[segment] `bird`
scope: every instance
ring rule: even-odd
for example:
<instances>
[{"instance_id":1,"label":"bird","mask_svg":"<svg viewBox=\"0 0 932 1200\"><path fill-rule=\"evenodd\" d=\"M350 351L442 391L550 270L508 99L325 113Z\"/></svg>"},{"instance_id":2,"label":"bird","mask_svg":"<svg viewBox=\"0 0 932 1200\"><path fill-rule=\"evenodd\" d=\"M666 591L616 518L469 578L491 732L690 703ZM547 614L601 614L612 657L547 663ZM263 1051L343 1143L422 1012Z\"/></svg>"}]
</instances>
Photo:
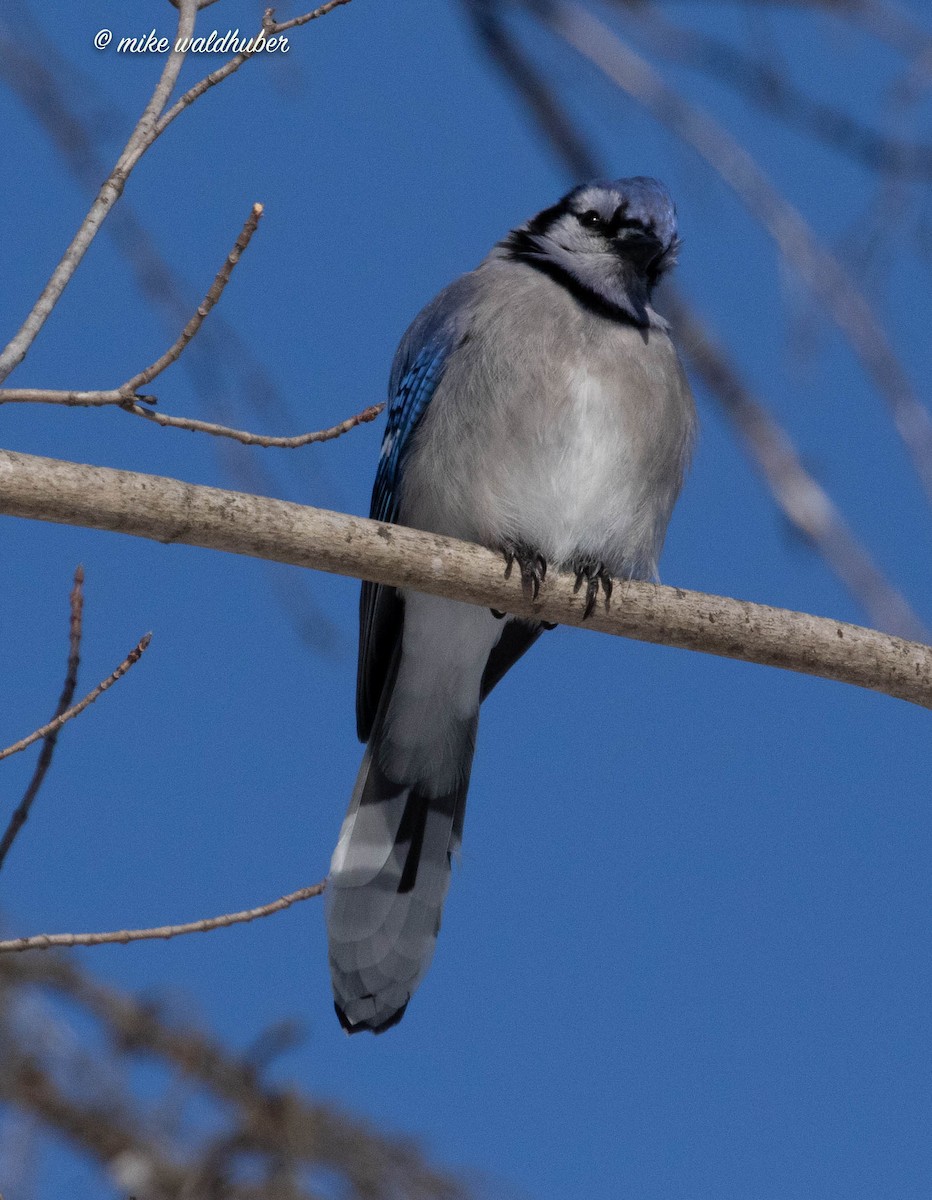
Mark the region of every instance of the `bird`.
<instances>
[{"instance_id":1,"label":"bird","mask_svg":"<svg viewBox=\"0 0 932 1200\"><path fill-rule=\"evenodd\" d=\"M689 461L696 423L693 398L666 321L652 306L653 290L675 261L679 243L675 206L667 187L653 178L637 176L579 185L498 242L478 267L455 280L421 311L401 339L390 373L388 418L371 500L371 518L478 543L503 554L506 573L517 564L524 587L536 597L549 569L572 571L588 617L599 601L610 604L612 579L656 579L658 558ZM362 584L356 702L357 732L366 749L330 867L327 912L329 958L336 1013L345 1031L381 1033L399 1022L432 960L454 858L460 847L481 702L543 632L545 624L452 600L366 582Z\"/></svg>"}]
</instances>

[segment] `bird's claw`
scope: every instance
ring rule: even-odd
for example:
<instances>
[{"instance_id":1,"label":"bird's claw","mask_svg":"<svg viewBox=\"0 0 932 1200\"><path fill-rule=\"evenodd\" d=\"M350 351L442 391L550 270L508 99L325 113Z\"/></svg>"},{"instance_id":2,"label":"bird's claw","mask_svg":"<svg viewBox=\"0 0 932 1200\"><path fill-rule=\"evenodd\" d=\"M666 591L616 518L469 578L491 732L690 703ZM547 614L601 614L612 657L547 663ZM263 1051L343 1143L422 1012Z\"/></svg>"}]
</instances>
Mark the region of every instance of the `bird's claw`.
<instances>
[{"instance_id":1,"label":"bird's claw","mask_svg":"<svg viewBox=\"0 0 932 1200\"><path fill-rule=\"evenodd\" d=\"M589 618L594 610L598 596L600 584L605 593L606 607L611 599L613 580L602 561L581 559L576 561L572 564L576 574L574 593L578 593L585 582L586 587L585 604L583 615L583 619Z\"/></svg>"},{"instance_id":2,"label":"bird's claw","mask_svg":"<svg viewBox=\"0 0 932 1200\"><path fill-rule=\"evenodd\" d=\"M505 570L505 577L509 578L514 564L517 562L521 573L522 584L525 591L530 591L533 600L537 600L541 583L545 580L547 572L547 561L540 553L522 545L507 547L504 551L506 565Z\"/></svg>"}]
</instances>

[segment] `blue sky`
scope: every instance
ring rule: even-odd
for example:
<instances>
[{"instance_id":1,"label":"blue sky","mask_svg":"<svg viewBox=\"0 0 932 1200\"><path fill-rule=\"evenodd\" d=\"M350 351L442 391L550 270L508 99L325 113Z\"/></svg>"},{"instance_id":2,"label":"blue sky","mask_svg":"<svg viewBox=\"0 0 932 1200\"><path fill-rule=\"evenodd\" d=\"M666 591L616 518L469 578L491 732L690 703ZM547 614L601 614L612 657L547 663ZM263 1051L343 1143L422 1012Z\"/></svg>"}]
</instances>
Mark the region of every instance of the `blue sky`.
<instances>
[{"instance_id":1,"label":"blue sky","mask_svg":"<svg viewBox=\"0 0 932 1200\"><path fill-rule=\"evenodd\" d=\"M927 1197L932 1186L929 716L879 695L771 670L561 628L543 639L484 708L463 845L432 970L401 1025L383 1038L345 1038L332 1015L321 904L312 902L265 922L194 939L84 951L80 961L124 988L167 991L237 1047L280 1018L300 1016L310 1036L276 1073L420 1142L437 1161L483 1176L495 1196L668 1198ZM323 877L362 753L353 733L357 583L200 551L0 517L0 744L46 720L62 685L71 572L82 561L87 575L82 690L107 674L146 629L154 639L142 664L64 733L45 790L0 879L5 924L18 933L145 926L248 907ZM288 402L261 412L243 402L244 360L215 338L206 371L214 401L245 427L286 434L329 425L383 396L395 343L420 307L512 226L555 200L569 184L475 45L460 9L444 1L354 2L293 35L290 54L251 63L182 116L138 167L125 193L196 305L256 199L267 214L222 300L220 312ZM534 34L529 40L618 174L657 174L676 194L685 241L678 276L882 565L932 624L929 512L881 403L843 343L775 258L771 243L707 169L573 58ZM717 410L699 391L702 436L661 564L665 582L861 621L864 614L776 513ZM115 413L13 407L0 408L1 444L22 451L242 488L255 461L272 475L255 488L321 506L366 513L382 424L297 452L229 448ZM59 387L113 386L155 358L178 332L141 300L125 260L103 233L12 384ZM0 113L12 186L0 193L0 331L15 330L89 205L91 191L73 181L36 120L3 88ZM94 33L172 32L169 4L47 3L40 28L62 57L52 67L113 161L157 77L158 60L93 49ZM796 12L750 23L738 5L687 4L668 10L742 44L766 34L800 82L878 125L902 60L841 23ZM666 73L746 140L766 169L831 244L863 230L878 186L867 170L752 111L723 88L681 70ZM881 263L853 262L923 398L929 400L929 270L906 233L890 239ZM102 1181L57 1156L44 1173L41 1196L100 1197ZM182 363L154 388L165 411L209 417ZM199 29L254 28L255 5L226 0L201 14ZM13 805L34 765L25 755L3 764L3 804ZM928 212L928 187L907 189L908 231ZM302 637L278 596L284 588L313 628ZM188 62L189 82L218 62Z\"/></svg>"}]
</instances>

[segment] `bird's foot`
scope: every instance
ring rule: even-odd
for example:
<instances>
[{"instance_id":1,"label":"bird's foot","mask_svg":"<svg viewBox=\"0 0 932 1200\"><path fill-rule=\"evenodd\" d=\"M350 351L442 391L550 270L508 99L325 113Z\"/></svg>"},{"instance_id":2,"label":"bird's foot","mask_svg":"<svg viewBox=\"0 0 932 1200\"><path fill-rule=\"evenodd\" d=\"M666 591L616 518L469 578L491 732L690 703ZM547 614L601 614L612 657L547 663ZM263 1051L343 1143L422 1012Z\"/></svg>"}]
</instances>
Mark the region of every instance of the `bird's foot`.
<instances>
[{"instance_id":1,"label":"bird's foot","mask_svg":"<svg viewBox=\"0 0 932 1200\"><path fill-rule=\"evenodd\" d=\"M505 578L509 578L514 564L518 564L521 574L522 584L525 591L530 593L534 601L538 598L540 587L547 575L547 561L540 553L523 544L510 544L503 549L505 560Z\"/></svg>"},{"instance_id":2,"label":"bird's foot","mask_svg":"<svg viewBox=\"0 0 932 1200\"><path fill-rule=\"evenodd\" d=\"M586 619L590 617L595 608L600 586L605 593L606 606L611 599L613 582L611 575L606 568L604 563L599 560L580 557L572 561L571 568L576 574L574 592L578 593L585 583L586 591L583 618Z\"/></svg>"}]
</instances>

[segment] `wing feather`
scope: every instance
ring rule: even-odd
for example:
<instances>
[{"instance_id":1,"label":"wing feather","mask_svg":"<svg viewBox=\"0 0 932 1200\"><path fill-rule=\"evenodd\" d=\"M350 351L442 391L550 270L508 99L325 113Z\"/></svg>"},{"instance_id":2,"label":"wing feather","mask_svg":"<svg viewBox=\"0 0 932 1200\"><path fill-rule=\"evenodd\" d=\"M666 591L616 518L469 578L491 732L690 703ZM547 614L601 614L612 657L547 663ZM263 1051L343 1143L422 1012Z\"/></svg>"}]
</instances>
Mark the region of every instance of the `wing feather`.
<instances>
[{"instance_id":1,"label":"wing feather","mask_svg":"<svg viewBox=\"0 0 932 1200\"><path fill-rule=\"evenodd\" d=\"M394 524L398 516L401 476L412 436L442 376L451 347L450 338L436 338L423 347L401 379L389 408L388 420L370 506L370 518ZM357 730L360 741L368 740L402 629L403 603L396 589L364 581L360 598L360 634L357 682Z\"/></svg>"}]
</instances>

